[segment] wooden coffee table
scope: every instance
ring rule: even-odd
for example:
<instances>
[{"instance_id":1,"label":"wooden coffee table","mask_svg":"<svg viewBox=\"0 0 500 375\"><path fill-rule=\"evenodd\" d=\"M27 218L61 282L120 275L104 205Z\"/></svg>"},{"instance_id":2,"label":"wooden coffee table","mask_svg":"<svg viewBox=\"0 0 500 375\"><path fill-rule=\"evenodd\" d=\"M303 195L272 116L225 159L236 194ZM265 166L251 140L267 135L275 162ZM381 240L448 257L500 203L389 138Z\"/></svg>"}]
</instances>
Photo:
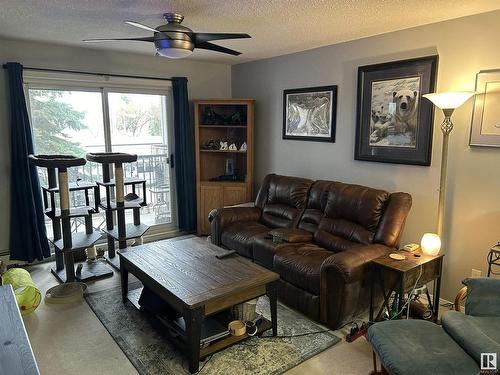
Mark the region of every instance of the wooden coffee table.
<instances>
[{"instance_id":1,"label":"wooden coffee table","mask_svg":"<svg viewBox=\"0 0 500 375\"><path fill-rule=\"evenodd\" d=\"M272 328L273 335L277 336L277 302L276 285L279 275L235 254L219 260L215 255L227 251L195 236L185 239L176 239L154 242L120 251L122 299L125 304L128 298L128 276L129 272L138 278L142 283L166 302L183 316L186 326L186 333L183 339L187 351L190 373L198 372L200 359L248 337L246 334L242 336L229 336L214 342L208 346L200 349L200 341L201 325L205 317L227 309L233 306L264 295L269 297L270 302L271 322L263 318L259 328L259 333Z\"/></svg>"}]
</instances>

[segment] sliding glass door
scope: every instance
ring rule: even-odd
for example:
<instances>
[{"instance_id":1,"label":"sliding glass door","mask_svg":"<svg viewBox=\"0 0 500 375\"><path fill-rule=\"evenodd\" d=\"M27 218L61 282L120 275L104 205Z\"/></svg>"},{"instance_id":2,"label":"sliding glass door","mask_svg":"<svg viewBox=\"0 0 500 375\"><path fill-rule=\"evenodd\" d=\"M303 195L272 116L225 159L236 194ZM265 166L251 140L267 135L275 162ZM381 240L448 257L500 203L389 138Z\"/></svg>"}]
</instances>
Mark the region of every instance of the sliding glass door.
<instances>
[{"instance_id":1,"label":"sliding glass door","mask_svg":"<svg viewBox=\"0 0 500 375\"><path fill-rule=\"evenodd\" d=\"M124 165L125 177L134 177L145 179L147 184L146 195L147 206L141 210L141 221L152 226L151 234L160 233L176 229L175 201L172 176L173 172L169 165L173 132L169 125L170 121L170 96L168 91L162 92L140 88L126 88L59 87L56 83L52 86L46 84L42 87L28 84L26 89L31 117L36 154L69 154L85 158L86 153L108 151L138 154L137 162ZM88 162L85 166L69 169L69 182L86 181L94 181L102 178L101 166ZM94 226L104 227L104 214L94 215ZM77 194L72 194L73 205L84 205L84 197ZM75 221L73 231L83 230L83 226ZM41 184L46 184L46 177L40 169Z\"/></svg>"},{"instance_id":2,"label":"sliding glass door","mask_svg":"<svg viewBox=\"0 0 500 375\"><path fill-rule=\"evenodd\" d=\"M123 152L137 154L138 158L137 162L126 166L124 170L125 177L138 177L147 180L147 195L148 205L146 211L143 215L145 223L149 225L172 223L169 157L169 130L167 125L166 96L162 95L119 92L107 92L107 100L110 129L111 149L115 152Z\"/></svg>"}]
</instances>

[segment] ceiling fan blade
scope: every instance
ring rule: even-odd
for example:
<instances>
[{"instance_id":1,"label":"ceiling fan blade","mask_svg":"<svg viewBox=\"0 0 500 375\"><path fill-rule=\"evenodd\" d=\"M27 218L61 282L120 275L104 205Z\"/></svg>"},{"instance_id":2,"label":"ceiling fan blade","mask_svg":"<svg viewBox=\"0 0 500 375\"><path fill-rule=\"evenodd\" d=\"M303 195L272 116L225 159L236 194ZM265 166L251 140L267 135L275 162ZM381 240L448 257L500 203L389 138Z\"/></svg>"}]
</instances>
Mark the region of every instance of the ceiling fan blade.
<instances>
[{"instance_id":1,"label":"ceiling fan blade","mask_svg":"<svg viewBox=\"0 0 500 375\"><path fill-rule=\"evenodd\" d=\"M151 31L156 33L159 32L159 31L153 28L143 24L133 21L132 21L126 20L128 21L123 21L127 24L136 27Z\"/></svg>"},{"instance_id":2,"label":"ceiling fan blade","mask_svg":"<svg viewBox=\"0 0 500 375\"><path fill-rule=\"evenodd\" d=\"M198 48L202 49L215 51L223 53L230 54L236 56L241 55L241 53L237 51L208 42L202 42L204 43L196 44L194 48Z\"/></svg>"},{"instance_id":3,"label":"ceiling fan blade","mask_svg":"<svg viewBox=\"0 0 500 375\"><path fill-rule=\"evenodd\" d=\"M247 38L251 38L251 36L247 34L239 33L193 33L193 36L195 44L201 43L214 40L233 39Z\"/></svg>"},{"instance_id":4,"label":"ceiling fan blade","mask_svg":"<svg viewBox=\"0 0 500 375\"><path fill-rule=\"evenodd\" d=\"M83 40L83 42L90 43L101 42L120 41L139 41L150 42L154 42L154 37L141 37L139 38L118 38L114 39L104 38L99 38L87 39Z\"/></svg>"}]
</instances>

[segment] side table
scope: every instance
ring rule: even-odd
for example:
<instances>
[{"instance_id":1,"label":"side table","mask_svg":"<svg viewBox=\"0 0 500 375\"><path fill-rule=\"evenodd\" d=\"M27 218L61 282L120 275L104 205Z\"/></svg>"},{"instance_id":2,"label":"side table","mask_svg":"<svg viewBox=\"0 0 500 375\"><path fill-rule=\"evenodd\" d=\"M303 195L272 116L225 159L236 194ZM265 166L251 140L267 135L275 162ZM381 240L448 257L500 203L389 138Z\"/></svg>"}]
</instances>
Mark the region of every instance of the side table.
<instances>
[{"instance_id":1,"label":"side table","mask_svg":"<svg viewBox=\"0 0 500 375\"><path fill-rule=\"evenodd\" d=\"M372 277L370 297L370 322L380 321L384 308L391 309L390 300L392 293L396 292L398 316L401 316L404 310L405 301L404 297L405 293L410 292L416 286L420 286L433 281L434 284L432 301L429 301L430 306L433 313L433 320L436 321L438 316L442 269L442 262L444 255L430 256L418 252L419 258L412 253L404 251L397 252L406 257L404 260L396 260L389 257L389 253L372 261ZM374 298L376 286L380 289L384 301L375 317L374 315Z\"/></svg>"}]
</instances>

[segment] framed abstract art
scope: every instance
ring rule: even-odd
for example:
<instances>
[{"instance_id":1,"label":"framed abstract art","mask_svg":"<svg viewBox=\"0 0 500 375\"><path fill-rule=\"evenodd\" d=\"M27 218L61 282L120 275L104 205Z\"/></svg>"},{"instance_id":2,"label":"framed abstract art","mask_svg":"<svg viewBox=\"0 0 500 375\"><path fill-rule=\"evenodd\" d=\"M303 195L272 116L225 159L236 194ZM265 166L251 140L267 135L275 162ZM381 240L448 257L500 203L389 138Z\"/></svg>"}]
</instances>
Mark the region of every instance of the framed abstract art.
<instances>
[{"instance_id":1,"label":"framed abstract art","mask_svg":"<svg viewBox=\"0 0 500 375\"><path fill-rule=\"evenodd\" d=\"M337 95L337 86L334 85L330 86L326 86L296 89L284 90L283 95L283 139L316 141L331 142L335 142L336 113Z\"/></svg>"}]
</instances>

